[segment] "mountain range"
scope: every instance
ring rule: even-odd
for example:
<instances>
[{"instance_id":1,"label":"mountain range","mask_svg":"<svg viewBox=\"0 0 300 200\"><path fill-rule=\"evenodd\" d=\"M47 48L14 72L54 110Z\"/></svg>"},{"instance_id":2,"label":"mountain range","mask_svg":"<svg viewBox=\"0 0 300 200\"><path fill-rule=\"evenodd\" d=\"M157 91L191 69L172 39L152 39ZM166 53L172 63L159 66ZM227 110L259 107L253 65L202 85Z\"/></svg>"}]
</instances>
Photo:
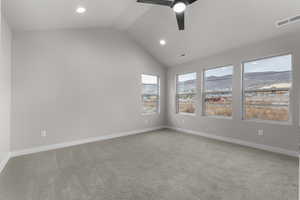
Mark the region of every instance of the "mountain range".
<instances>
[{"instance_id":1,"label":"mountain range","mask_svg":"<svg viewBox=\"0 0 300 200\"><path fill-rule=\"evenodd\" d=\"M267 72L256 72L246 73L244 77L244 85L245 89L255 89L274 88L289 87L291 83L292 77L292 72L290 71L276 72L271 71ZM232 75L220 76L222 77L212 76L205 78L205 85L206 91L222 91L231 90L232 86ZM178 91L182 93L186 93L195 90L195 86L196 80L187 80L189 81L182 82L178 84Z\"/></svg>"}]
</instances>

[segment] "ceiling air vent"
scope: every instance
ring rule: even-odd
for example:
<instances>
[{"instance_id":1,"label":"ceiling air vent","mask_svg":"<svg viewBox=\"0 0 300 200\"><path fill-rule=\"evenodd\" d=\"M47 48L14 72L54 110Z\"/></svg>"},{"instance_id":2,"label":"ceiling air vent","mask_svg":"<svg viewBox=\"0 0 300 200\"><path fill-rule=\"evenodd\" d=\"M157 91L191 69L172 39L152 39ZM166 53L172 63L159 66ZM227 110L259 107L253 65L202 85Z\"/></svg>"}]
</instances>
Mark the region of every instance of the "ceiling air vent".
<instances>
[{"instance_id":1,"label":"ceiling air vent","mask_svg":"<svg viewBox=\"0 0 300 200\"><path fill-rule=\"evenodd\" d=\"M276 22L276 26L279 27L287 25L291 23L294 23L299 21L300 23L300 15L299 15L292 17L278 21Z\"/></svg>"}]
</instances>

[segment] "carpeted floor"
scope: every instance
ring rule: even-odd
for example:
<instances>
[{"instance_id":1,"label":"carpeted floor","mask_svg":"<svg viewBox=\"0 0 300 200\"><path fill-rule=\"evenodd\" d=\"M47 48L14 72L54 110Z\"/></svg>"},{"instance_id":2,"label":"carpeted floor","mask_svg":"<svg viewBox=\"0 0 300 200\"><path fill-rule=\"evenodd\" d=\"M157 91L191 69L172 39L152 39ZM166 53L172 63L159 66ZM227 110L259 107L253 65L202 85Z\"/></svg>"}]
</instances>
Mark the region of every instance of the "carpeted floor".
<instances>
[{"instance_id":1,"label":"carpeted floor","mask_svg":"<svg viewBox=\"0 0 300 200\"><path fill-rule=\"evenodd\" d=\"M0 200L6 200L297 200L298 186L298 159L231 144L220 142L169 130L162 130L153 132L62 149L19 157L10 160L0 177Z\"/></svg>"}]
</instances>

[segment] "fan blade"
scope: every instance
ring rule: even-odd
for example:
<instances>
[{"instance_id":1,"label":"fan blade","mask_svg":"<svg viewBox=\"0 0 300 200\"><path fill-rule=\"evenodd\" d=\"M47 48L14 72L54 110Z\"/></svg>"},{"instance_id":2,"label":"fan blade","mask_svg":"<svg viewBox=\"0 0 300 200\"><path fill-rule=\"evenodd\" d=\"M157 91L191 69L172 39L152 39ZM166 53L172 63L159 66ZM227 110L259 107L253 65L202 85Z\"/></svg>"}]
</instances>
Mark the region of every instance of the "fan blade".
<instances>
[{"instance_id":1,"label":"fan blade","mask_svg":"<svg viewBox=\"0 0 300 200\"><path fill-rule=\"evenodd\" d=\"M180 13L176 13L177 22L178 24L179 30L184 30L185 25L184 12Z\"/></svg>"},{"instance_id":2,"label":"fan blade","mask_svg":"<svg viewBox=\"0 0 300 200\"><path fill-rule=\"evenodd\" d=\"M173 2L168 0L137 0L138 3L143 3L154 4L166 6L171 6Z\"/></svg>"},{"instance_id":3,"label":"fan blade","mask_svg":"<svg viewBox=\"0 0 300 200\"><path fill-rule=\"evenodd\" d=\"M196 1L198 0L188 0L189 4L191 4L195 2Z\"/></svg>"}]
</instances>

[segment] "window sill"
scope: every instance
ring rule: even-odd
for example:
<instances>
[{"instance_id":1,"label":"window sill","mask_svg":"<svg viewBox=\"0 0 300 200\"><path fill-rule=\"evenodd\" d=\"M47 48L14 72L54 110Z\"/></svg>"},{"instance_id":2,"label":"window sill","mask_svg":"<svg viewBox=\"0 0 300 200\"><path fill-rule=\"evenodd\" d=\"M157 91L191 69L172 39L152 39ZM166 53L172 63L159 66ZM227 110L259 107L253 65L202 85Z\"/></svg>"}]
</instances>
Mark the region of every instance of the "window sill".
<instances>
[{"instance_id":1,"label":"window sill","mask_svg":"<svg viewBox=\"0 0 300 200\"><path fill-rule=\"evenodd\" d=\"M159 115L161 113L155 112L151 113L142 113L142 116L148 116L155 115Z\"/></svg>"},{"instance_id":2,"label":"window sill","mask_svg":"<svg viewBox=\"0 0 300 200\"><path fill-rule=\"evenodd\" d=\"M189 113L179 112L175 114L179 115L192 116L196 116L196 113Z\"/></svg>"},{"instance_id":3,"label":"window sill","mask_svg":"<svg viewBox=\"0 0 300 200\"><path fill-rule=\"evenodd\" d=\"M267 120L251 119L243 119L243 121L248 122L260 123L267 124L281 125L292 126L292 122L290 120L288 121L279 121Z\"/></svg>"},{"instance_id":4,"label":"window sill","mask_svg":"<svg viewBox=\"0 0 300 200\"><path fill-rule=\"evenodd\" d=\"M232 117L220 116L215 116L203 115L202 117L214 119L219 119L232 120L233 118Z\"/></svg>"}]
</instances>

